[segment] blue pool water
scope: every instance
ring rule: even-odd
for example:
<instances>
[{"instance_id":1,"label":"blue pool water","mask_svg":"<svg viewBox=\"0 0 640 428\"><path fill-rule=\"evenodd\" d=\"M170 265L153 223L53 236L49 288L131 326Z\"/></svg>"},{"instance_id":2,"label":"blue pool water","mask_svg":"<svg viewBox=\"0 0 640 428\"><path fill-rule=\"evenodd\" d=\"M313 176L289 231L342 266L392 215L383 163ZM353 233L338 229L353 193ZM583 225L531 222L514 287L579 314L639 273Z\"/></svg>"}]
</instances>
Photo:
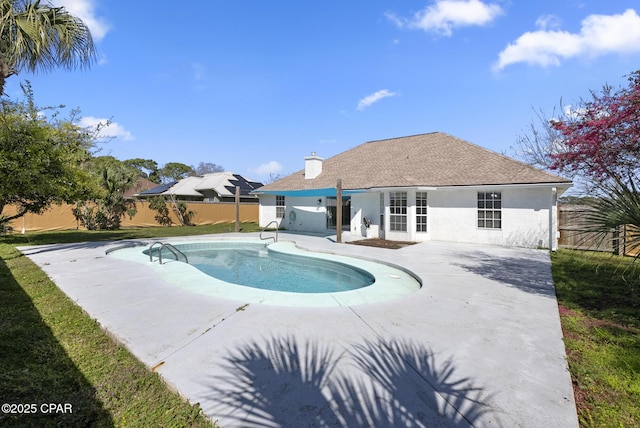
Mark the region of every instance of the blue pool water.
<instances>
[{"instance_id":1,"label":"blue pool water","mask_svg":"<svg viewBox=\"0 0 640 428\"><path fill-rule=\"evenodd\" d=\"M282 291L301 293L330 293L353 290L369 286L375 282L375 278L369 273L353 266L334 261L311 257L269 251L265 245L249 243L229 243L223 245L201 244L176 245L176 247L188 257L190 264L208 275L227 282L265 290ZM172 257L163 251L163 257Z\"/></svg>"}]
</instances>

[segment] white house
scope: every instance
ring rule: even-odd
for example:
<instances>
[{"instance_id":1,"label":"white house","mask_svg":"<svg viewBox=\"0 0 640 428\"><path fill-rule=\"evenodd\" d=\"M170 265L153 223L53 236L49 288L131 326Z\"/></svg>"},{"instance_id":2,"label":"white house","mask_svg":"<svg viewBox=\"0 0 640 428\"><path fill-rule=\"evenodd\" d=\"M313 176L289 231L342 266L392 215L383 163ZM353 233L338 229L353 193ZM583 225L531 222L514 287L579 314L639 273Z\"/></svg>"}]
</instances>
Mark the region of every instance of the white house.
<instances>
[{"instance_id":1,"label":"white house","mask_svg":"<svg viewBox=\"0 0 640 428\"><path fill-rule=\"evenodd\" d=\"M328 232L336 229L337 205L337 187L342 188L342 229L354 236L378 237L391 240L414 241L436 240L553 249L557 248L557 198L572 185L571 181L441 132L368 142L325 160L312 153L305 161L305 169L255 190L260 200L260 225L264 227L275 220L281 228L293 231Z\"/></svg>"}]
</instances>

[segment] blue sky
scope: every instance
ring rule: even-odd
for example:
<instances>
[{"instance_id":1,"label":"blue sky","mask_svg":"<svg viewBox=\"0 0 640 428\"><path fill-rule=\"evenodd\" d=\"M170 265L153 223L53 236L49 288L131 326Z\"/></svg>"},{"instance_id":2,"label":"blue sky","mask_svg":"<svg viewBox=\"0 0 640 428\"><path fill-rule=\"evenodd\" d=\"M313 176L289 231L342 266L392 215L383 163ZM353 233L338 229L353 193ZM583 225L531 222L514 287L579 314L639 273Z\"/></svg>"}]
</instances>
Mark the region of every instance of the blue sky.
<instances>
[{"instance_id":1,"label":"blue sky","mask_svg":"<svg viewBox=\"0 0 640 428\"><path fill-rule=\"evenodd\" d=\"M21 80L30 79L38 104L81 109L83 126L111 118L114 124L105 132L115 138L103 145L102 152L123 160L133 158L153 159L160 164L178 162L193 165L207 161L257 180L267 180L270 173L286 175L303 168L303 158L313 151L325 159L367 141L438 131L445 132L507 155L541 108L549 114L561 103L570 104L607 84L626 85L626 75L640 67L640 4L636 1L541 0L533 1L472 0L240 1L219 0L182 2L150 2L114 0L51 0L53 5L62 6L88 23L97 45L98 61L90 70L30 75L24 72L7 80L6 94L17 98Z\"/></svg>"}]
</instances>

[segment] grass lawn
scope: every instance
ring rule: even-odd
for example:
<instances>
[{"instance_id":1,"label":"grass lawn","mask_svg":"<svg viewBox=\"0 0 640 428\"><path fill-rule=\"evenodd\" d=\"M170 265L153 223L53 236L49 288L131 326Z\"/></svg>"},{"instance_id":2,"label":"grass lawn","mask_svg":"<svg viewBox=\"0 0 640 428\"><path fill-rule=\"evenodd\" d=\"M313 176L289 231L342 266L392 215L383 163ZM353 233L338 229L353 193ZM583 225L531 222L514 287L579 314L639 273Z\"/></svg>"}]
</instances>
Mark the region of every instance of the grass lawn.
<instances>
[{"instance_id":1,"label":"grass lawn","mask_svg":"<svg viewBox=\"0 0 640 428\"><path fill-rule=\"evenodd\" d=\"M157 374L150 371L124 348L113 340L91 319L59 290L38 267L16 250L15 246L207 234L233 231L233 225L132 229L104 232L73 231L9 235L0 241L0 402L16 404L36 404L25 408L36 413L22 415L0 412L0 426L141 426L185 427L215 426L203 416L197 404L191 405L166 386ZM581 427L640 427L640 278L640 261L598 253L561 250L551 255L552 267L570 369L573 382ZM256 224L243 224L243 231L259 231ZM48 402L62 405L49 411Z\"/></svg>"},{"instance_id":2,"label":"grass lawn","mask_svg":"<svg viewBox=\"0 0 640 428\"><path fill-rule=\"evenodd\" d=\"M43 271L17 250L15 246L60 243L191 235L234 231L233 225L191 227L151 228L100 232L74 231L12 235L0 239L0 404L7 403L14 407L0 411L0 426L20 427L77 426L107 427L112 426L145 427L204 427L215 426L202 414L198 405L191 405L166 385L158 375L149 370L122 346L110 337L74 303L61 292ZM242 230L257 230L256 224L244 224Z\"/></svg>"},{"instance_id":3,"label":"grass lawn","mask_svg":"<svg viewBox=\"0 0 640 428\"><path fill-rule=\"evenodd\" d=\"M640 427L640 261L607 254L565 250L552 254L552 266L565 342L581 427Z\"/></svg>"}]
</instances>

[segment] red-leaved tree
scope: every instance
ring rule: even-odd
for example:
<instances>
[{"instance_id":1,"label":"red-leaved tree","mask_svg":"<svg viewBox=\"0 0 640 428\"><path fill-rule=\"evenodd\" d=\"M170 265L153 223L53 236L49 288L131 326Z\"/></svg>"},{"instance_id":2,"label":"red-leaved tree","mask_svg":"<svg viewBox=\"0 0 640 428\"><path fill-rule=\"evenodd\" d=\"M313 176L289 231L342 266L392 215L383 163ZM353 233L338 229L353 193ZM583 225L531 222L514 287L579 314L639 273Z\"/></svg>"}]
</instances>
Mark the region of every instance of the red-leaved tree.
<instances>
[{"instance_id":1,"label":"red-leaved tree","mask_svg":"<svg viewBox=\"0 0 640 428\"><path fill-rule=\"evenodd\" d=\"M605 86L600 93L592 92L592 100L583 101L579 107L568 114L566 120L552 121L552 126L561 133L563 151L552 155L553 163L552 168L570 172L576 172L589 178L597 184L605 184L614 181L620 183L637 182L638 174L640 170L640 70L629 75L629 86L614 91L610 86Z\"/></svg>"},{"instance_id":2,"label":"red-leaved tree","mask_svg":"<svg viewBox=\"0 0 640 428\"><path fill-rule=\"evenodd\" d=\"M563 150L550 156L554 161L552 167L565 171L577 172L589 178L594 185L597 196L587 219L590 225L584 232L599 235L601 240L610 239L610 233L614 230L613 249L622 248L619 244L621 238L626 252L634 252L640 256L640 155L640 70L630 74L628 86L615 91L610 86L605 86L601 93L592 93L592 99L584 103L563 121L555 121L551 124L561 135Z\"/></svg>"}]
</instances>

